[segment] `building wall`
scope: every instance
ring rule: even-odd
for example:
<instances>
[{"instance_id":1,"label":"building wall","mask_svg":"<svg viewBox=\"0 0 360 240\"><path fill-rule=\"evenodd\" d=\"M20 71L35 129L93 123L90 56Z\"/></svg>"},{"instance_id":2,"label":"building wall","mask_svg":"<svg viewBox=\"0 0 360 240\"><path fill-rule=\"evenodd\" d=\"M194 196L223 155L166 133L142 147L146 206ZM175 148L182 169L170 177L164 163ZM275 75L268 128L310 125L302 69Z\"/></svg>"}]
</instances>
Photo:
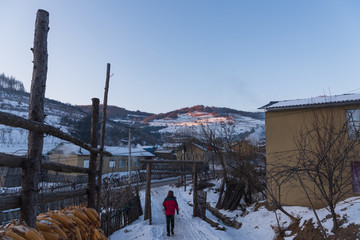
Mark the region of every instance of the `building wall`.
<instances>
[{"instance_id":1,"label":"building wall","mask_svg":"<svg viewBox=\"0 0 360 240\"><path fill-rule=\"evenodd\" d=\"M277 186L272 179L272 175L279 171L281 165L295 166L298 160L297 157L297 146L296 142L301 131L305 132L305 126L309 126L310 122L315 122L315 118L321 116L331 116L337 126L342 126L346 121L346 110L349 109L355 108L355 106L340 107L333 107L306 109L279 111L268 111L265 115L265 125L266 143L267 181L269 190L277 196L278 193ZM281 188L280 201L286 205L295 205L308 206L310 205L306 196L297 179L293 178L284 182ZM316 207L322 207L321 203L313 199L314 203ZM350 163L345 172L345 174L351 174ZM311 186L311 183L305 181L306 186ZM352 188L351 184L348 188Z\"/></svg>"},{"instance_id":2,"label":"building wall","mask_svg":"<svg viewBox=\"0 0 360 240\"><path fill-rule=\"evenodd\" d=\"M189 145L186 147L185 160L204 161L205 163L206 159L206 152L205 151L193 145ZM176 159L179 160L184 160L184 153L182 149L176 152Z\"/></svg>"},{"instance_id":3,"label":"building wall","mask_svg":"<svg viewBox=\"0 0 360 240\"><path fill-rule=\"evenodd\" d=\"M243 156L249 157L254 155L255 152L254 147L255 146L251 145L248 141L243 141L236 143L234 147L232 149L237 152L238 152Z\"/></svg>"},{"instance_id":4,"label":"building wall","mask_svg":"<svg viewBox=\"0 0 360 240\"><path fill-rule=\"evenodd\" d=\"M103 161L103 173L120 172L124 171L128 171L128 156L111 156L113 157L104 156ZM90 159L90 155L80 155L72 154L70 155L54 154L49 155L49 160L52 161L64 164L81 167L86 167ZM133 156L131 159L131 170L135 171L138 170L144 169L143 164L138 163L138 160L144 160L153 157L137 157ZM115 161L115 166L113 167L110 166L110 161ZM120 164L120 160L122 163L124 164Z\"/></svg>"}]
</instances>

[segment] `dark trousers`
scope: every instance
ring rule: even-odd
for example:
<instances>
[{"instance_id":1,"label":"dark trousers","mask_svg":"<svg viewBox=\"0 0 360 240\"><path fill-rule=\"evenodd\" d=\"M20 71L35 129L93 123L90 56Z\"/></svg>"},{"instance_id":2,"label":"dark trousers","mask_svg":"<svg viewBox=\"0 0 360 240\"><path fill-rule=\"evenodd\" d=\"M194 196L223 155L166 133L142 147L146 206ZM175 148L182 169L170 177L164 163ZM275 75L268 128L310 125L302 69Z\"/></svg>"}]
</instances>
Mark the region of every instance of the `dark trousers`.
<instances>
[{"instance_id":1,"label":"dark trousers","mask_svg":"<svg viewBox=\"0 0 360 240\"><path fill-rule=\"evenodd\" d=\"M170 222L171 224L171 232L173 232L174 228L174 215L166 215L166 219L167 233L170 234Z\"/></svg>"}]
</instances>

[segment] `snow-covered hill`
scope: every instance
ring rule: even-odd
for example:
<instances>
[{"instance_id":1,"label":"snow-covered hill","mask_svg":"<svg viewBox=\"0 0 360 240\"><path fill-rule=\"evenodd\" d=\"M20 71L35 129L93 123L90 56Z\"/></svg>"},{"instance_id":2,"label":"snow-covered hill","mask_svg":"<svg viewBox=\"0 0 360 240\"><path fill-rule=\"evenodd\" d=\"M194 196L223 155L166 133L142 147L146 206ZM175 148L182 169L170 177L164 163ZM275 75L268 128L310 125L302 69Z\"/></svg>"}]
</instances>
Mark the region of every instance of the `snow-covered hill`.
<instances>
[{"instance_id":1,"label":"snow-covered hill","mask_svg":"<svg viewBox=\"0 0 360 240\"><path fill-rule=\"evenodd\" d=\"M256 143L263 139L265 135L265 122L263 118L255 117L245 116L239 113L217 114L206 112L193 111L195 112L182 113L177 115L177 118L172 118L154 119L148 123L152 126L163 127L159 132L165 134L185 133L189 128L193 131L197 133L201 134L201 129L204 125L208 125L211 128L215 128L220 127L223 123L232 125L234 134L238 135L242 135L242 137L246 137L254 143Z\"/></svg>"},{"instance_id":2,"label":"snow-covered hill","mask_svg":"<svg viewBox=\"0 0 360 240\"><path fill-rule=\"evenodd\" d=\"M0 152L12 154L24 155L27 151L27 147L28 131L20 128L16 128L0 125ZM73 106L65 104L52 100L46 99L44 111L46 116L45 121L46 124L59 128L64 132L68 132L68 128L61 124L62 117L66 116L72 119L80 119L86 115L79 109ZM29 104L29 94L25 92L15 91L4 89L0 89L0 111L10 113L24 118L28 118ZM50 136L45 136L43 152L46 153L60 143L63 140Z\"/></svg>"},{"instance_id":3,"label":"snow-covered hill","mask_svg":"<svg viewBox=\"0 0 360 240\"><path fill-rule=\"evenodd\" d=\"M108 118L113 121L107 121L107 133L108 137L106 141L111 144L120 142L127 138L127 129L130 124L133 128L133 141L142 144L157 144L162 142L162 136L182 133L191 131L200 132L201 127L205 124L215 128L223 123L231 123L235 134L242 138L246 138L256 143L264 139L264 131L265 127L263 113L256 113L240 111L226 108L206 107L199 105L188 108L179 109L168 113L156 115L139 111L129 111L123 108L113 106L109 106L108 111ZM52 126L59 128L63 131L69 133L69 129L74 129L73 124L83 118L90 113L91 106L73 106L69 104L65 104L54 100L45 99L45 123ZM28 118L29 100L29 93L0 87L0 111L10 113L24 118ZM0 125L0 152L22 155L26 153L27 145L28 131L26 130ZM51 136L45 136L44 143L44 153L46 153L63 141Z\"/></svg>"}]
</instances>

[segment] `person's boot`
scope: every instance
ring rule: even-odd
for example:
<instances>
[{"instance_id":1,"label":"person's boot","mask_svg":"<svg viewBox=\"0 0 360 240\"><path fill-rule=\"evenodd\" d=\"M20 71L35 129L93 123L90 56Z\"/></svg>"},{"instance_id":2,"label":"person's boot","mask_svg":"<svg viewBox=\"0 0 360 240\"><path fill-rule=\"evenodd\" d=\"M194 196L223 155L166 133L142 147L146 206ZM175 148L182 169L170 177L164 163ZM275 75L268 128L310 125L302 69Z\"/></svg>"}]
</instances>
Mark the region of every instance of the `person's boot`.
<instances>
[{"instance_id":1,"label":"person's boot","mask_svg":"<svg viewBox=\"0 0 360 240\"><path fill-rule=\"evenodd\" d=\"M171 234L174 235L174 231L172 229Z\"/></svg>"},{"instance_id":2,"label":"person's boot","mask_svg":"<svg viewBox=\"0 0 360 240\"><path fill-rule=\"evenodd\" d=\"M170 236L170 233L168 231L167 236Z\"/></svg>"}]
</instances>

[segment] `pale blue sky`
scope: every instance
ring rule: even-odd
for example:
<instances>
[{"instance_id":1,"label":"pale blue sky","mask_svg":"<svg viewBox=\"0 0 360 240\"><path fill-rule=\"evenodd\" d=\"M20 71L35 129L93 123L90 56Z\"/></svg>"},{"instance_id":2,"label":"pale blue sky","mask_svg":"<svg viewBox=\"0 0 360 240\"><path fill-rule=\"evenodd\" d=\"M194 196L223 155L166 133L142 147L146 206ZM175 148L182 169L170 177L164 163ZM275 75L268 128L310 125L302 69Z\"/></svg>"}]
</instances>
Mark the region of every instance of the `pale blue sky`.
<instances>
[{"instance_id":1,"label":"pale blue sky","mask_svg":"<svg viewBox=\"0 0 360 240\"><path fill-rule=\"evenodd\" d=\"M13 76L24 83L28 92L32 74L32 54L30 50L33 44L34 26L37 9L46 9L50 14L50 29L48 42L49 60L46 97L72 104L91 104L91 98L98 97L102 103L107 63L112 63L108 105L116 105L127 109L159 113L199 104L253 111L272 100L280 100L313 97L325 94L334 95L360 91L360 1L302 0L246 0L115 0L97 1L91 0L64 1L0 0L0 73Z\"/></svg>"}]
</instances>

